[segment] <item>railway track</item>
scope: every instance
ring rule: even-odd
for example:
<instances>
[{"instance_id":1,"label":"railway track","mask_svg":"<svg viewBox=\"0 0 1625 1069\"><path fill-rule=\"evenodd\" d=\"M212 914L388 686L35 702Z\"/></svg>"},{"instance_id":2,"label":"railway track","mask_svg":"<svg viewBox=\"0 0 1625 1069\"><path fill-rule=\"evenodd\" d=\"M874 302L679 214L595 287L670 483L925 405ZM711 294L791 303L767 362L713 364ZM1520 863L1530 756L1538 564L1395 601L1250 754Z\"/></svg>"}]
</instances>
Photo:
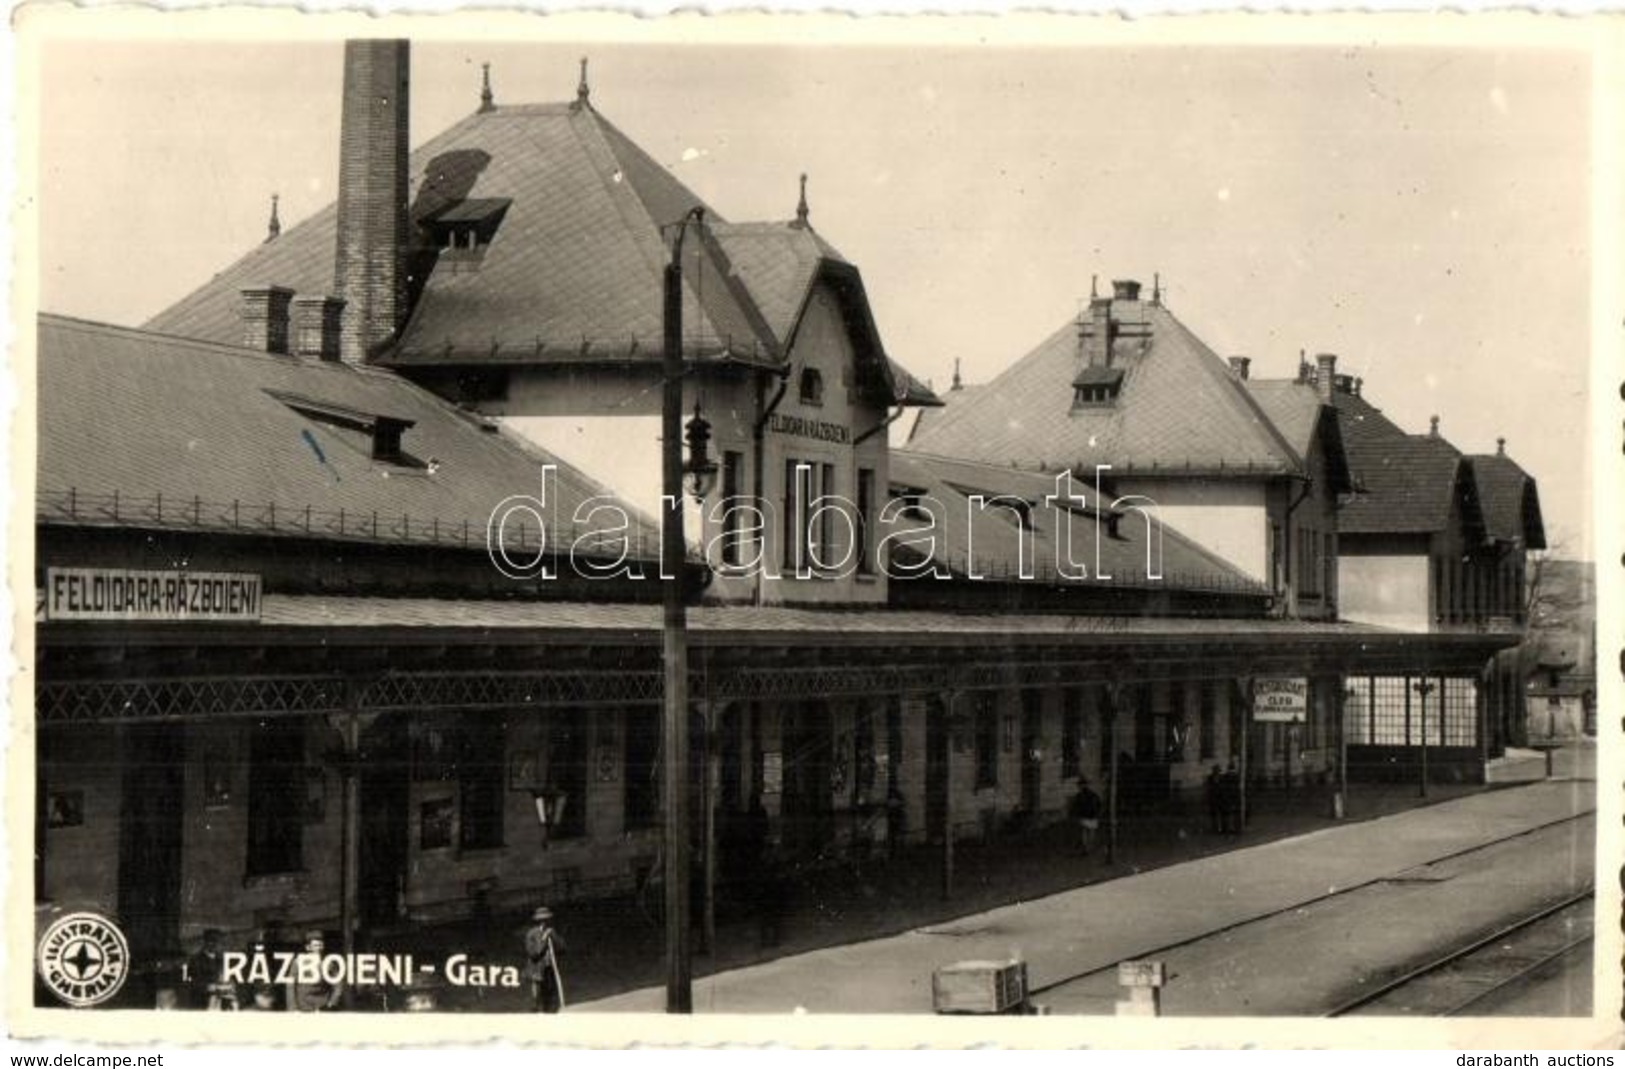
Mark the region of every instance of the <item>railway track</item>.
<instances>
[{"instance_id":1,"label":"railway track","mask_svg":"<svg viewBox=\"0 0 1625 1069\"><path fill-rule=\"evenodd\" d=\"M1135 956L1139 958L1158 957L1232 931L1263 923L1321 902L1343 897L1387 883L1404 881L1408 874L1450 861L1456 861L1547 830L1594 816L1596 810L1589 809L1432 859L1402 873L1389 874L1349 886L1202 933L1198 936L1149 949ZM1524 918L1464 948L1429 963L1333 1009L1327 1016L1336 1016L1361 1012L1395 1012L1360 1008L1374 1003L1376 999L1399 988L1404 982L1430 970L1436 971L1480 948L1491 945L1497 939L1524 928L1562 909L1590 899L1593 892L1589 889L1544 909L1537 915ZM1097 977L1117 972L1118 962L1111 963L1047 980L1028 989L1036 997ZM1550 957L1554 960L1590 942L1590 925L1587 921L1586 935ZM1523 976L1546 962L1536 962L1518 975ZM1431 1010L1403 1012L1444 1013L1449 1011ZM1481 997L1486 997L1493 992L1486 988ZM1496 991L1507 985L1497 985Z\"/></svg>"},{"instance_id":2,"label":"railway track","mask_svg":"<svg viewBox=\"0 0 1625 1069\"><path fill-rule=\"evenodd\" d=\"M1333 1008L1325 1016L1388 1015L1466 1016L1489 999L1524 982L1591 943L1593 890L1589 888L1533 912L1465 946L1453 950L1405 972Z\"/></svg>"}]
</instances>

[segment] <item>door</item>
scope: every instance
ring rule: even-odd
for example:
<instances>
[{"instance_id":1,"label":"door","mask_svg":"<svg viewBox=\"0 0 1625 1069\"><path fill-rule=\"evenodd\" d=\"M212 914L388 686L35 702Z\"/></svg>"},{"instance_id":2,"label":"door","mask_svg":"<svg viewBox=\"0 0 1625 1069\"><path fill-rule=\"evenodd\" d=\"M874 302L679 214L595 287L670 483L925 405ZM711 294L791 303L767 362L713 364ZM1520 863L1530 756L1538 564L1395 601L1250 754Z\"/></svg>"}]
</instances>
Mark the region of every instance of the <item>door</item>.
<instances>
[{"instance_id":1,"label":"door","mask_svg":"<svg viewBox=\"0 0 1625 1069\"><path fill-rule=\"evenodd\" d=\"M829 720L818 703L804 702L788 707L785 714L784 741L783 841L788 852L795 856L811 857L819 854L830 836L832 751Z\"/></svg>"},{"instance_id":2,"label":"door","mask_svg":"<svg viewBox=\"0 0 1625 1069\"><path fill-rule=\"evenodd\" d=\"M1029 819L1036 819L1041 809L1041 776L1042 692L1035 690L1021 691L1022 707L1021 744L1021 807Z\"/></svg>"},{"instance_id":3,"label":"door","mask_svg":"<svg viewBox=\"0 0 1625 1069\"><path fill-rule=\"evenodd\" d=\"M126 727L123 742L122 797L120 819L118 899L119 920L130 944L132 959L138 962L177 952L182 858L181 840L184 775L184 729L173 724Z\"/></svg>"},{"instance_id":4,"label":"door","mask_svg":"<svg viewBox=\"0 0 1625 1069\"><path fill-rule=\"evenodd\" d=\"M399 922L408 864L409 756L405 718L399 715L382 716L361 738L361 770L359 782L358 905L360 925L368 930L386 927Z\"/></svg>"},{"instance_id":5,"label":"door","mask_svg":"<svg viewBox=\"0 0 1625 1069\"><path fill-rule=\"evenodd\" d=\"M947 791L949 732L946 711L941 701L933 698L925 702L926 731L925 750L925 828L928 840L939 843L944 838L947 816Z\"/></svg>"}]
</instances>

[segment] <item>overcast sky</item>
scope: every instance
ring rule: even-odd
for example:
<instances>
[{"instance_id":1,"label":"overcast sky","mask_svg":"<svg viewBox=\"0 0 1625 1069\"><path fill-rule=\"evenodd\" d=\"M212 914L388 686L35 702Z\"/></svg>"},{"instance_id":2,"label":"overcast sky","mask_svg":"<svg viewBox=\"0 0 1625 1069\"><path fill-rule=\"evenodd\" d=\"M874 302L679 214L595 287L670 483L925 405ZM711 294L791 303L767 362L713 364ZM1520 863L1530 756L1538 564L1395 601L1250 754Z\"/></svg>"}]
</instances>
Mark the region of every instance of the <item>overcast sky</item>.
<instances>
[{"instance_id":1,"label":"overcast sky","mask_svg":"<svg viewBox=\"0 0 1625 1069\"><path fill-rule=\"evenodd\" d=\"M421 143L477 106L480 62L490 61L499 104L571 98L580 54L590 55L593 104L731 221L791 217L799 172L809 172L812 224L861 268L887 350L944 389L959 358L967 381L987 381L1076 313L1092 277L1162 277L1168 307L1220 354L1250 354L1255 376L1290 376L1301 349L1339 353L1339 369L1365 377L1365 394L1409 431L1426 431L1430 413L1464 452L1494 452L1497 435L1539 481L1549 534L1571 555L1589 555L1587 413L1590 260L1590 65L1585 53L1550 50L1379 48L772 48L418 43L413 51L412 142ZM280 192L284 226L294 225L334 198L341 50L338 44L185 45L57 44L46 50L42 106L41 303L43 310L138 325L263 239L271 192Z\"/></svg>"}]
</instances>

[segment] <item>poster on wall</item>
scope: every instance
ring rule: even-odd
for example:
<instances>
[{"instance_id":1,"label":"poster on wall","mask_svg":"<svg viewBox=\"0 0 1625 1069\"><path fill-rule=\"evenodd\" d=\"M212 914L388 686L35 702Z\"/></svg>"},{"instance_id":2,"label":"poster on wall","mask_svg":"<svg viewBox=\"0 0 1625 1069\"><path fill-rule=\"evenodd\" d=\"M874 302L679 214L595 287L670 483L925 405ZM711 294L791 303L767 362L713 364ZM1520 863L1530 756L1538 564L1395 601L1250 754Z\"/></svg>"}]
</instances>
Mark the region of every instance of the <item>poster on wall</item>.
<instances>
[{"instance_id":1,"label":"poster on wall","mask_svg":"<svg viewBox=\"0 0 1625 1069\"><path fill-rule=\"evenodd\" d=\"M303 821L307 824L319 824L325 820L326 810L326 779L325 770L318 766L310 766L305 771L305 780L306 788Z\"/></svg>"},{"instance_id":2,"label":"poster on wall","mask_svg":"<svg viewBox=\"0 0 1625 1069\"><path fill-rule=\"evenodd\" d=\"M452 846L455 803L450 797L424 801L420 808L420 848L424 850L446 849Z\"/></svg>"},{"instance_id":3,"label":"poster on wall","mask_svg":"<svg viewBox=\"0 0 1625 1069\"><path fill-rule=\"evenodd\" d=\"M781 792L783 779L782 754L776 751L770 751L762 753L762 794L777 794Z\"/></svg>"},{"instance_id":4,"label":"poster on wall","mask_svg":"<svg viewBox=\"0 0 1625 1069\"><path fill-rule=\"evenodd\" d=\"M541 788L541 771L542 763L538 752L531 750L522 750L511 755L509 765L509 790L529 792Z\"/></svg>"},{"instance_id":5,"label":"poster on wall","mask_svg":"<svg viewBox=\"0 0 1625 1069\"><path fill-rule=\"evenodd\" d=\"M1254 681L1253 717L1256 722L1303 723L1306 716L1308 683L1305 677L1262 677Z\"/></svg>"}]
</instances>

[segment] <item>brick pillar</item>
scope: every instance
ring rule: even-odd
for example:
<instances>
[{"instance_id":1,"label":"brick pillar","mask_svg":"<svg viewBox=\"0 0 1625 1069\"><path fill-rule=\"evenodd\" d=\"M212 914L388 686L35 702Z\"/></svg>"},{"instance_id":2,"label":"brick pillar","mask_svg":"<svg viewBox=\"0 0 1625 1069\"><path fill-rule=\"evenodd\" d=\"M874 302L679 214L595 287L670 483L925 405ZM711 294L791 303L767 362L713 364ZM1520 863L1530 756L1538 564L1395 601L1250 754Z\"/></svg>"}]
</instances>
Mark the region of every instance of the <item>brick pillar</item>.
<instances>
[{"instance_id":1,"label":"brick pillar","mask_svg":"<svg viewBox=\"0 0 1625 1069\"><path fill-rule=\"evenodd\" d=\"M243 287L240 291L244 346L258 351L285 354L289 352L289 309L295 291L283 287L268 285Z\"/></svg>"},{"instance_id":2,"label":"brick pillar","mask_svg":"<svg viewBox=\"0 0 1625 1069\"><path fill-rule=\"evenodd\" d=\"M292 305L293 343L295 354L302 357L315 357L336 362L341 357L341 336L344 301L336 297L305 295L294 298Z\"/></svg>"},{"instance_id":3,"label":"brick pillar","mask_svg":"<svg viewBox=\"0 0 1625 1069\"><path fill-rule=\"evenodd\" d=\"M377 346L391 339L406 317L405 264L407 238L409 43L402 40L351 40L345 46L335 277L335 288L344 302L341 355L345 362L363 363Z\"/></svg>"}]
</instances>

